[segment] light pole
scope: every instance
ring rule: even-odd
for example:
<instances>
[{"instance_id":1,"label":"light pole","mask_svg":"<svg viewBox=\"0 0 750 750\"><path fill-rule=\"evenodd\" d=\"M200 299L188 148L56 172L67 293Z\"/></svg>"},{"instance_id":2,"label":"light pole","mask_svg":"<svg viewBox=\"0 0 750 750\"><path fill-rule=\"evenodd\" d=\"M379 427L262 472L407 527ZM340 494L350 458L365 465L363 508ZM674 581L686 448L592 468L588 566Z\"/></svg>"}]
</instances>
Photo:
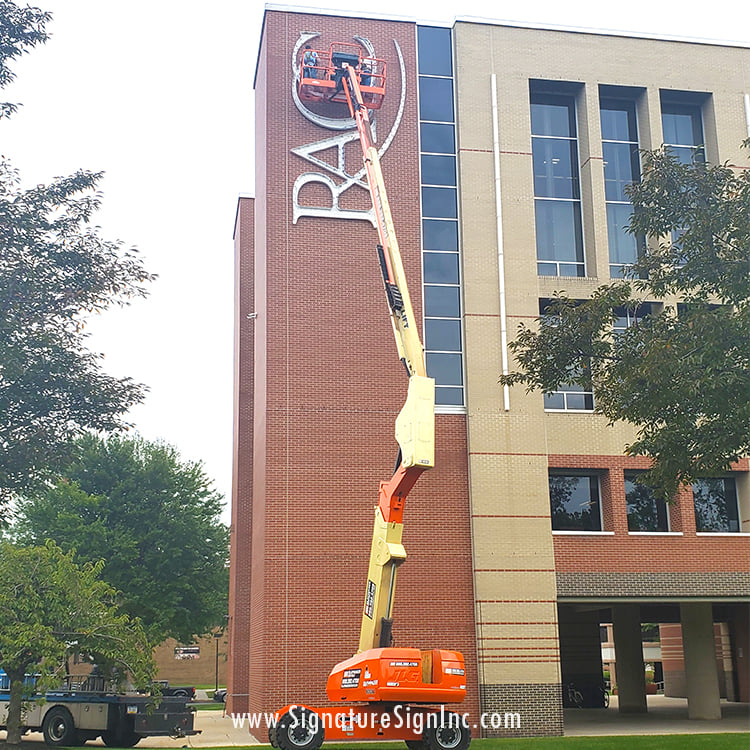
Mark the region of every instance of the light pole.
<instances>
[{"instance_id":1,"label":"light pole","mask_svg":"<svg viewBox=\"0 0 750 750\"><path fill-rule=\"evenodd\" d=\"M219 641L221 637L222 633L219 631L214 632L215 651L215 690L218 690L219 686Z\"/></svg>"}]
</instances>

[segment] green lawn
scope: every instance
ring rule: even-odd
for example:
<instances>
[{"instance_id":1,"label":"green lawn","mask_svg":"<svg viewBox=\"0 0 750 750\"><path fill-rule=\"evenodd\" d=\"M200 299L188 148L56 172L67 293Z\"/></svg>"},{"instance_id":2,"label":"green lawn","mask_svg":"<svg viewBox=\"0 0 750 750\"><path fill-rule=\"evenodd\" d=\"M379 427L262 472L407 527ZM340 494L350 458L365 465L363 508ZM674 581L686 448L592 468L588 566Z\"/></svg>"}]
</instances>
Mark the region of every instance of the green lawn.
<instances>
[{"instance_id":1,"label":"green lawn","mask_svg":"<svg viewBox=\"0 0 750 750\"><path fill-rule=\"evenodd\" d=\"M624 750L628 749L645 750L746 750L750 747L750 733L722 733L718 734L664 735L589 736L511 739L484 739L472 741L470 750L542 750L559 748L574 750ZM325 743L321 750L405 750L404 744L399 742L382 743L372 742L370 743ZM236 747L231 750L256 750L260 747L271 747L258 745L245 748ZM220 748L205 748L204 750L227 750Z\"/></svg>"}]
</instances>

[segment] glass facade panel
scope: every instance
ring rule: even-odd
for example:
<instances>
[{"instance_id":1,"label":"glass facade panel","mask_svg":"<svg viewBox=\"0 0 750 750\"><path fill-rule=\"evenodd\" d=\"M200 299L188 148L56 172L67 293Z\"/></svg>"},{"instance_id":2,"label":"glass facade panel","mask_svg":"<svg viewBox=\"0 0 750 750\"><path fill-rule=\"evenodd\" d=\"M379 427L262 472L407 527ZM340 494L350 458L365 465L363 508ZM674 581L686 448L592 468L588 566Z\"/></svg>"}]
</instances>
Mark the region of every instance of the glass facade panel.
<instances>
[{"instance_id":1,"label":"glass facade panel","mask_svg":"<svg viewBox=\"0 0 750 750\"><path fill-rule=\"evenodd\" d=\"M575 110L570 97L553 94L534 93L531 102L531 124L532 134L556 137L576 138Z\"/></svg>"},{"instance_id":2,"label":"glass facade panel","mask_svg":"<svg viewBox=\"0 0 750 750\"><path fill-rule=\"evenodd\" d=\"M455 154L455 130L453 124L431 123L421 123L420 128L421 152L432 153Z\"/></svg>"},{"instance_id":3,"label":"glass facade panel","mask_svg":"<svg viewBox=\"0 0 750 750\"><path fill-rule=\"evenodd\" d=\"M457 218L457 197L455 188L439 187L422 187L422 207L423 215L438 218Z\"/></svg>"},{"instance_id":4,"label":"glass facade panel","mask_svg":"<svg viewBox=\"0 0 750 750\"><path fill-rule=\"evenodd\" d=\"M662 93L661 111L662 115L662 129L664 142L681 163L689 164L695 161L705 161L705 155L702 147L704 143L702 116L702 108L695 94L687 92L682 93L669 91Z\"/></svg>"},{"instance_id":5,"label":"glass facade panel","mask_svg":"<svg viewBox=\"0 0 750 750\"><path fill-rule=\"evenodd\" d=\"M439 353L433 352L427 352L426 357L426 366L428 376L433 378L442 385L454 385L459 386L463 384L462 373L462 358L460 354Z\"/></svg>"},{"instance_id":6,"label":"glass facade panel","mask_svg":"<svg viewBox=\"0 0 750 750\"><path fill-rule=\"evenodd\" d=\"M425 337L429 338L433 349L447 351L461 351L461 326L459 320L427 319L425 322Z\"/></svg>"},{"instance_id":7,"label":"glass facade panel","mask_svg":"<svg viewBox=\"0 0 750 750\"><path fill-rule=\"evenodd\" d=\"M740 532L740 523L735 483L733 478L704 478L693 483L693 495L695 511L696 527L697 532Z\"/></svg>"},{"instance_id":8,"label":"glass facade panel","mask_svg":"<svg viewBox=\"0 0 750 750\"><path fill-rule=\"evenodd\" d=\"M538 273L545 276L585 276L584 255L579 180L578 145L576 134L575 101L573 96L561 90L559 94L549 93L548 89L538 90L542 83L532 81L530 95L532 135L532 152L535 204L535 214Z\"/></svg>"},{"instance_id":9,"label":"glass facade panel","mask_svg":"<svg viewBox=\"0 0 750 750\"><path fill-rule=\"evenodd\" d=\"M424 346L428 373L436 380L436 406L464 406L462 369L462 327L460 289L460 266L458 220L457 169L452 69L452 33L450 29L419 26L417 30L419 81L420 153L424 314Z\"/></svg>"},{"instance_id":10,"label":"glass facade panel","mask_svg":"<svg viewBox=\"0 0 750 750\"><path fill-rule=\"evenodd\" d=\"M459 286L441 286L425 285L424 291L425 303L425 316L432 317L453 317L458 318L460 315Z\"/></svg>"},{"instance_id":11,"label":"glass facade panel","mask_svg":"<svg viewBox=\"0 0 750 750\"><path fill-rule=\"evenodd\" d=\"M637 237L626 230L632 214L632 204L609 203L606 207L610 264L624 267L635 263L638 258L639 241Z\"/></svg>"},{"instance_id":12,"label":"glass facade panel","mask_svg":"<svg viewBox=\"0 0 750 750\"><path fill-rule=\"evenodd\" d=\"M419 26L417 30L418 50L418 72L422 74L452 77L453 73L452 68L452 46L450 29L424 26Z\"/></svg>"},{"instance_id":13,"label":"glass facade panel","mask_svg":"<svg viewBox=\"0 0 750 750\"><path fill-rule=\"evenodd\" d=\"M428 185L435 185L456 186L456 160L454 156L425 154L421 155L421 167L422 183Z\"/></svg>"},{"instance_id":14,"label":"glass facade panel","mask_svg":"<svg viewBox=\"0 0 750 750\"><path fill-rule=\"evenodd\" d=\"M667 506L664 500L656 498L651 488L637 481L638 472L624 472L625 488L629 531L658 532L665 532L669 531Z\"/></svg>"},{"instance_id":15,"label":"glass facade panel","mask_svg":"<svg viewBox=\"0 0 750 750\"><path fill-rule=\"evenodd\" d=\"M424 283L449 284L459 284L458 253L437 253L425 252L423 255Z\"/></svg>"},{"instance_id":16,"label":"glass facade panel","mask_svg":"<svg viewBox=\"0 0 750 750\"><path fill-rule=\"evenodd\" d=\"M454 123L453 91L452 79L439 78L419 77L419 99L420 119L424 120Z\"/></svg>"},{"instance_id":17,"label":"glass facade panel","mask_svg":"<svg viewBox=\"0 0 750 750\"><path fill-rule=\"evenodd\" d=\"M570 201L556 201L537 199L535 203L535 220L537 236L537 256L539 260L583 262L582 231L581 225L580 204ZM572 274L584 276L582 271L580 274Z\"/></svg>"},{"instance_id":18,"label":"glass facade panel","mask_svg":"<svg viewBox=\"0 0 750 750\"><path fill-rule=\"evenodd\" d=\"M640 180L640 159L638 147L636 104L634 99L615 99L603 97L600 101L600 116L602 132L602 149L604 164L605 194L607 217L610 277L617 278L626 277L630 266L637 261L639 252L645 243L643 238L630 234L627 230L632 213L632 204L626 192L626 187Z\"/></svg>"},{"instance_id":19,"label":"glass facade panel","mask_svg":"<svg viewBox=\"0 0 750 750\"><path fill-rule=\"evenodd\" d=\"M423 248L426 250L449 251L458 252L458 224L454 221L444 221L424 219L422 223L423 227Z\"/></svg>"},{"instance_id":20,"label":"glass facade panel","mask_svg":"<svg viewBox=\"0 0 750 750\"><path fill-rule=\"evenodd\" d=\"M579 531L602 531L599 492L599 484L597 475L556 475L549 475L549 489L552 526L552 530Z\"/></svg>"},{"instance_id":21,"label":"glass facade panel","mask_svg":"<svg viewBox=\"0 0 750 750\"><path fill-rule=\"evenodd\" d=\"M538 197L563 198L580 198L577 169L572 168L577 162L575 141L548 139L550 138L532 138L532 144L534 175L534 194Z\"/></svg>"}]
</instances>

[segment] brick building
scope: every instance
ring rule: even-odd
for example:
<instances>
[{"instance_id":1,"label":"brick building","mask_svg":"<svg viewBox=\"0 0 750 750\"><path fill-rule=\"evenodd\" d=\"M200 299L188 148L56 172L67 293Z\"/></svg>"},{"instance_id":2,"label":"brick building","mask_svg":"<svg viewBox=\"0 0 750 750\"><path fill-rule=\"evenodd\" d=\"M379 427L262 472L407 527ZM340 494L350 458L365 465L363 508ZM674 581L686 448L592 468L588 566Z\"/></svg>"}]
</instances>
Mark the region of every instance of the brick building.
<instances>
[{"instance_id":1,"label":"brick building","mask_svg":"<svg viewBox=\"0 0 750 750\"><path fill-rule=\"evenodd\" d=\"M392 428L407 389L388 323L356 133L338 107L307 107L294 93L302 49L354 41L387 64L387 99L375 117L376 137L417 317L422 321L428 371L437 380L436 467L421 478L406 505L404 542L409 558L399 573L394 632L397 644L461 649L468 663L468 711L519 711L522 727L499 735L562 733L562 684L573 681L591 706L597 703L602 674L599 623L614 622L621 710L645 711L640 622L682 623L686 689L693 718L717 716L719 701L713 643L714 622L726 625L737 697L749 702L750 494L747 459L726 476L684 491L668 509L645 498L650 513L636 514L634 475L648 463L622 454L632 433L593 414L590 394L568 391L545 396L499 387L508 338L558 290L583 298L633 260L634 244L618 229L628 220L621 185L638 177L632 147L651 148L666 142L689 153L703 143L709 161L748 164L739 146L750 128L750 53L743 47L459 21L449 28L379 18L334 16L267 6L256 71L256 196L239 200L236 228L236 399L228 676L230 711L270 710L291 702L324 703L327 670L356 651L377 482L390 477L396 452ZM707 505L720 510L707 521Z\"/></svg>"}]
</instances>

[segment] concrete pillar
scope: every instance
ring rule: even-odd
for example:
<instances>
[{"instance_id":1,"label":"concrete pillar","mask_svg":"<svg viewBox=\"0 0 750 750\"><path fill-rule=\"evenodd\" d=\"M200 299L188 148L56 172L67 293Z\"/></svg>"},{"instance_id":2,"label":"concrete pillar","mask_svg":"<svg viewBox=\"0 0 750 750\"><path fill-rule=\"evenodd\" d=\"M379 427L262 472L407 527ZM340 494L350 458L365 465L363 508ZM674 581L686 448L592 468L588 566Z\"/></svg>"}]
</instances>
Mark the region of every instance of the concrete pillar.
<instances>
[{"instance_id":1,"label":"concrete pillar","mask_svg":"<svg viewBox=\"0 0 750 750\"><path fill-rule=\"evenodd\" d=\"M645 671L641 635L640 611L638 605L632 604L613 605L612 610L613 630L617 671L617 683L619 712L624 713L645 713L647 709L645 687Z\"/></svg>"},{"instance_id":2,"label":"concrete pillar","mask_svg":"<svg viewBox=\"0 0 750 750\"><path fill-rule=\"evenodd\" d=\"M681 603L680 609L687 688L688 706L688 714L690 719L712 720L721 718L721 712L713 621L711 603Z\"/></svg>"}]
</instances>

